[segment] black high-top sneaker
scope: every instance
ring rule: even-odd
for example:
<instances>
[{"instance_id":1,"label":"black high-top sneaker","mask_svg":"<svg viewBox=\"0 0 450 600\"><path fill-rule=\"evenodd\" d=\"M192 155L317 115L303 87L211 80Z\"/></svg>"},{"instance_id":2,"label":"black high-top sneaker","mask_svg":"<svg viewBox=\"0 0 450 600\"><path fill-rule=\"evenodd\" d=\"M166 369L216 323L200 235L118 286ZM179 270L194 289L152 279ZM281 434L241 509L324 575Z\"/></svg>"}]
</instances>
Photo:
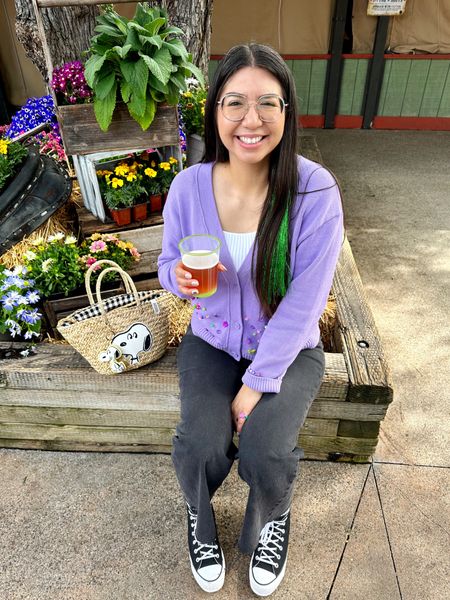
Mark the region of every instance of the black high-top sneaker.
<instances>
[{"instance_id":1,"label":"black high-top sneaker","mask_svg":"<svg viewBox=\"0 0 450 600\"><path fill-rule=\"evenodd\" d=\"M290 512L289 509L278 518L267 523L262 530L259 539L257 547L252 555L249 571L250 586L254 593L260 596L267 596L274 592L281 582L284 576L287 562L288 544L290 524Z\"/></svg>"},{"instance_id":2,"label":"black high-top sneaker","mask_svg":"<svg viewBox=\"0 0 450 600\"><path fill-rule=\"evenodd\" d=\"M225 573L225 562L223 553L217 537L212 544L204 544L198 541L196 537L197 513L187 505L188 519L188 538L190 562L193 575L199 586L206 592L215 592L221 589L224 583Z\"/></svg>"}]
</instances>

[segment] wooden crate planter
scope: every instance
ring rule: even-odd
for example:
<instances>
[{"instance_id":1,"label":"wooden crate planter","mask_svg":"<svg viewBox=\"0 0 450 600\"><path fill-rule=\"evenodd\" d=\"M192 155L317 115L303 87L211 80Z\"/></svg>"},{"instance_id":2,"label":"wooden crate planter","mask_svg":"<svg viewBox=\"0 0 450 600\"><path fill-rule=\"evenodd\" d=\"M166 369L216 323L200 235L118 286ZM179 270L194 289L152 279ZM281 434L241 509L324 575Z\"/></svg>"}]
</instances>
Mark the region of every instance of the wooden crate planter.
<instances>
[{"instance_id":1,"label":"wooden crate planter","mask_svg":"<svg viewBox=\"0 0 450 600\"><path fill-rule=\"evenodd\" d=\"M173 434L179 415L179 391L175 365L175 349L171 348L161 360L138 370L115 376L103 376L96 373L78 353L66 345L39 344L35 355L19 360L0 360L0 446L11 448L29 448L55 450L151 452L170 452ZM299 439L307 458L349 461L367 461L377 445L379 426L392 399L392 390L388 370L381 345L348 242L345 241L333 286L337 304L337 322L334 341L340 352L326 352L325 375L318 396L312 405Z\"/></svg>"},{"instance_id":2,"label":"wooden crate planter","mask_svg":"<svg viewBox=\"0 0 450 600\"><path fill-rule=\"evenodd\" d=\"M139 124L131 117L125 104L119 102L115 109L112 122L107 132L103 132L97 124L92 104L85 104L57 107L57 117L60 124L65 148L68 155L84 155L107 151L127 151L133 148L144 149L155 147L175 145L179 144L177 106L158 105L154 120L148 130L143 131Z\"/></svg>"}]
</instances>

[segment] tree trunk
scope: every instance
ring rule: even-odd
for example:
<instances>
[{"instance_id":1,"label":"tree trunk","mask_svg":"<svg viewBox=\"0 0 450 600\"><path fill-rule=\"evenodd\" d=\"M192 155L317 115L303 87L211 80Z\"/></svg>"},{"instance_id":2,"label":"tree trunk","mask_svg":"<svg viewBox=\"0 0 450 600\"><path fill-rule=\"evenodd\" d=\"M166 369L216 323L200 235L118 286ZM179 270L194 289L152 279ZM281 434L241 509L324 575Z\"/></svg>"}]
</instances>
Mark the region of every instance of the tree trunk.
<instances>
[{"instance_id":1,"label":"tree trunk","mask_svg":"<svg viewBox=\"0 0 450 600\"><path fill-rule=\"evenodd\" d=\"M179 27L185 32L186 36L184 42L188 50L192 55L194 64L198 66L207 80L210 51L211 25L211 19L213 7L213 0L164 0L160 3L167 9L171 23Z\"/></svg>"},{"instance_id":2,"label":"tree trunk","mask_svg":"<svg viewBox=\"0 0 450 600\"><path fill-rule=\"evenodd\" d=\"M99 12L97 6L79 6L62 8L41 9L41 13L54 68L66 62L82 58L82 52L88 49L95 25L95 17ZM16 33L19 40L25 48L25 52L41 73L46 81L52 75L47 73L47 69L44 58L41 41L37 29L34 11L30 0L15 0L16 14Z\"/></svg>"}]
</instances>

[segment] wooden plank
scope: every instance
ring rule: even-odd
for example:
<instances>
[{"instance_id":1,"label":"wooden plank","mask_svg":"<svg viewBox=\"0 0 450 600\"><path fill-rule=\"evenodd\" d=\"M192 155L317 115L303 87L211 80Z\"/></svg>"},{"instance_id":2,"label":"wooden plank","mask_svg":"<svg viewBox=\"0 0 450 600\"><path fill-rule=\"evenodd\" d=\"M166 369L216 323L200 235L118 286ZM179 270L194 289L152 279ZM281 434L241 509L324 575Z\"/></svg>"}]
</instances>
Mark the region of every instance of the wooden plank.
<instances>
[{"instance_id":1,"label":"wooden plank","mask_svg":"<svg viewBox=\"0 0 450 600\"><path fill-rule=\"evenodd\" d=\"M389 80L389 84L384 101L383 115L400 115L404 96L405 94L410 66L410 61L405 60L391 61L391 70Z\"/></svg>"},{"instance_id":2,"label":"wooden plank","mask_svg":"<svg viewBox=\"0 0 450 600\"><path fill-rule=\"evenodd\" d=\"M175 428L180 419L179 411L109 410L104 411L96 409L67 408L15 407L17 406L0 407L0 437L11 437L1 433L1 429L4 425L7 431L10 426L16 438L40 437L31 433L34 425L61 426L80 426L92 428L112 427L125 432L133 428L157 429L162 428ZM338 435L339 419L313 419L307 418L301 432L307 435L332 436ZM24 434L19 433L22 425Z\"/></svg>"},{"instance_id":3,"label":"wooden plank","mask_svg":"<svg viewBox=\"0 0 450 600\"><path fill-rule=\"evenodd\" d=\"M357 59L344 59L343 62L341 83L339 101L337 109L337 114L342 115L349 115L354 114L352 111L353 101L353 97L356 79L358 63Z\"/></svg>"},{"instance_id":4,"label":"wooden plank","mask_svg":"<svg viewBox=\"0 0 450 600\"><path fill-rule=\"evenodd\" d=\"M98 219L88 210L83 206L77 206L76 209L81 230L84 236L87 237L95 232L102 233L116 233L120 232L122 239L126 239L127 231L129 230L145 228L155 225L159 225L163 223L163 219L161 213L156 213L149 215L147 219L139 223L131 223L126 226L119 226L110 219L104 222L104 223Z\"/></svg>"},{"instance_id":5,"label":"wooden plank","mask_svg":"<svg viewBox=\"0 0 450 600\"><path fill-rule=\"evenodd\" d=\"M308 114L315 114L319 115L323 114L323 103L324 99L327 64L328 60L313 60L311 67L311 77L308 110Z\"/></svg>"},{"instance_id":6,"label":"wooden plank","mask_svg":"<svg viewBox=\"0 0 450 600\"><path fill-rule=\"evenodd\" d=\"M42 394L44 390L74 391L84 394L89 391L94 392L118 393L120 391L126 395L142 392L146 394L157 394L164 391L178 394L178 380L176 372L176 348L169 348L164 356L158 361L136 370L120 374L120 376L105 376L94 371L83 357L71 347L51 344L40 344L37 348L37 353L19 361L0 360L0 405L8 394L1 389L28 389ZM325 353L326 369L319 395L324 399L336 398L344 401L347 392L348 380L344 357L338 354Z\"/></svg>"},{"instance_id":7,"label":"wooden plank","mask_svg":"<svg viewBox=\"0 0 450 600\"><path fill-rule=\"evenodd\" d=\"M401 109L401 116L418 116L423 98L425 90L431 62L431 60L420 60L416 61L412 60L409 76Z\"/></svg>"},{"instance_id":8,"label":"wooden plank","mask_svg":"<svg viewBox=\"0 0 450 600\"><path fill-rule=\"evenodd\" d=\"M422 102L419 113L419 117L436 117L438 112L446 82L447 74L450 67L450 61L431 61L431 63L426 86Z\"/></svg>"},{"instance_id":9,"label":"wooden plank","mask_svg":"<svg viewBox=\"0 0 450 600\"><path fill-rule=\"evenodd\" d=\"M303 115L309 114L309 103L312 60L292 60L292 73L296 86L299 113Z\"/></svg>"},{"instance_id":10,"label":"wooden plank","mask_svg":"<svg viewBox=\"0 0 450 600\"><path fill-rule=\"evenodd\" d=\"M367 76L368 69L369 65L369 59L363 58L365 59L356 59L357 63L357 69L353 93L351 112L352 115L363 115L363 107L365 87Z\"/></svg>"},{"instance_id":11,"label":"wooden plank","mask_svg":"<svg viewBox=\"0 0 450 600\"><path fill-rule=\"evenodd\" d=\"M341 344L347 367L350 382L348 400L354 402L365 402L373 404L387 404L391 402L393 397L390 374L374 319L365 294L360 276L355 263L348 239L344 240L332 287L336 299L338 327L341 337Z\"/></svg>"},{"instance_id":12,"label":"wooden plank","mask_svg":"<svg viewBox=\"0 0 450 600\"><path fill-rule=\"evenodd\" d=\"M441 118L450 117L450 61L448 61L448 67L445 84L443 90L441 100L438 111L437 116Z\"/></svg>"},{"instance_id":13,"label":"wooden plank","mask_svg":"<svg viewBox=\"0 0 450 600\"><path fill-rule=\"evenodd\" d=\"M385 113L386 101L387 94L390 84L390 80L392 65L394 61L390 60L385 61L385 66L383 74L383 78L380 93L379 103L378 104L377 115L382 115L389 114L391 113Z\"/></svg>"},{"instance_id":14,"label":"wooden plank","mask_svg":"<svg viewBox=\"0 0 450 600\"><path fill-rule=\"evenodd\" d=\"M130 115L125 104L119 102L116 106L111 124L107 132L103 132L99 127L96 120L92 104L83 104L57 107L57 114L67 154L91 154L107 150L114 151L126 151L132 148L145 148L175 145L179 142L177 108L170 106L158 104L154 120L149 128L144 132L140 126Z\"/></svg>"},{"instance_id":15,"label":"wooden plank","mask_svg":"<svg viewBox=\"0 0 450 600\"><path fill-rule=\"evenodd\" d=\"M20 449L29 449L53 451L106 452L150 453L160 453L171 454L172 448L170 445L120 444L76 442L45 440L22 440L0 439L0 447ZM349 453L345 454L341 453L331 453L316 451L305 451L305 460L318 460L338 462L366 463L370 461L370 454L365 455Z\"/></svg>"},{"instance_id":16,"label":"wooden plank","mask_svg":"<svg viewBox=\"0 0 450 600\"><path fill-rule=\"evenodd\" d=\"M66 425L61 426L32 424L34 425L0 423L0 439L7 440L37 440L44 441L111 444L133 445L140 444L147 446L171 446L173 436L175 432L174 428L163 427L147 428L89 427ZM333 436L317 436L300 434L298 444L306 452L349 453L368 455L375 451L377 439L366 438L362 439Z\"/></svg>"},{"instance_id":17,"label":"wooden plank","mask_svg":"<svg viewBox=\"0 0 450 600\"><path fill-rule=\"evenodd\" d=\"M81 399L78 391L46 390L44 394L38 391L22 389L9 389L7 393L0 393L0 422L52 422L52 419L58 419L61 423L66 410L68 419L73 419L73 412L86 413L95 420L105 413L113 413L113 418L119 422L123 418L126 423L135 412L140 420L142 415L149 414L158 421L164 418L179 418L179 398L177 393L164 390L154 394L142 393L133 393L133 390L119 390L115 393L89 391L84 393ZM375 405L323 399L320 392L307 413L309 419L333 419L349 421L368 422L380 421L384 418L388 405Z\"/></svg>"},{"instance_id":18,"label":"wooden plank","mask_svg":"<svg viewBox=\"0 0 450 600\"><path fill-rule=\"evenodd\" d=\"M57 7L78 6L97 5L110 3L110 0L37 0L38 6L42 8L53 8ZM114 4L119 4L130 3L130 0L114 0Z\"/></svg>"}]
</instances>

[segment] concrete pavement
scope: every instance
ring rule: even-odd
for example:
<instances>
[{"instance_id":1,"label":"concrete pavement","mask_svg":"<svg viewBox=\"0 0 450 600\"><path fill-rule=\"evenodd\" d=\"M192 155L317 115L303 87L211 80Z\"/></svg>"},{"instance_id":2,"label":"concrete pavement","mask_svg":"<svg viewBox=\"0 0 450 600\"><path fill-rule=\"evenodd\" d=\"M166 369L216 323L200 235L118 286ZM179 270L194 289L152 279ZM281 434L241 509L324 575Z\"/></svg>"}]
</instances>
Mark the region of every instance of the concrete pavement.
<instances>
[{"instance_id":1,"label":"concrete pavement","mask_svg":"<svg viewBox=\"0 0 450 600\"><path fill-rule=\"evenodd\" d=\"M449 468L450 340L448 324L450 269L450 132L306 131L315 135L325 162L340 178L344 192L347 232L392 371L395 397L381 429L380 442L371 464L357 465L302 461L292 513L292 530L287 574L274 598L289 600L440 600L450 596L449 542L450 532L450 472ZM185 514L169 456L0 450L0 600L186 600L206 598L191 577L187 558ZM247 489L234 470L214 499L219 530L228 566L225 587L213 597L219 600L246 600L254 597L247 584L248 558L240 555L235 545L242 519Z\"/></svg>"}]
</instances>

